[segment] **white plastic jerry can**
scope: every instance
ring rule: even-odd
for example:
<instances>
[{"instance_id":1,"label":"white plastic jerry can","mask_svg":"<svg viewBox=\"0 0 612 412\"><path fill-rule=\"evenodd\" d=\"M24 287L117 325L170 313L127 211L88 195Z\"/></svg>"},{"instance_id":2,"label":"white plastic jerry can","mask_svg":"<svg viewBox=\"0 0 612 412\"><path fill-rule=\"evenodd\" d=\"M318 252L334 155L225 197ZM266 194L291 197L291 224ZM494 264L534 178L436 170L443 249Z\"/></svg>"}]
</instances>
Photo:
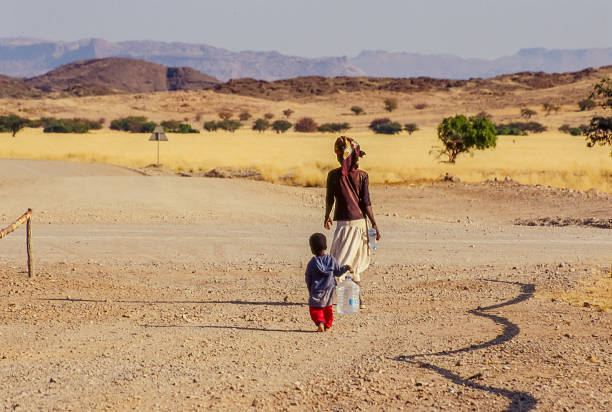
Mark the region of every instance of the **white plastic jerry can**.
<instances>
[{"instance_id":1,"label":"white plastic jerry can","mask_svg":"<svg viewBox=\"0 0 612 412\"><path fill-rule=\"evenodd\" d=\"M360 287L352 280L350 276L347 276L344 282L337 287L337 309L338 313L347 314L354 314L358 312L360 303L359 298L359 291Z\"/></svg>"}]
</instances>

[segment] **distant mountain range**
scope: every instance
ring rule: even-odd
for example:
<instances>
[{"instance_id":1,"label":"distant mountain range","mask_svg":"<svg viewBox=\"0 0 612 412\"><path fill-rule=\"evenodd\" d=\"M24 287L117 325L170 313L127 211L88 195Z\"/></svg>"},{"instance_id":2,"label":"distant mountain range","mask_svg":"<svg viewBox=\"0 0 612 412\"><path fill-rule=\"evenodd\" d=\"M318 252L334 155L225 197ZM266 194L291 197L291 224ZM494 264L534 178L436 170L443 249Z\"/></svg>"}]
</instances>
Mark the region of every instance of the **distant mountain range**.
<instances>
[{"instance_id":1,"label":"distant mountain range","mask_svg":"<svg viewBox=\"0 0 612 412\"><path fill-rule=\"evenodd\" d=\"M202 44L171 43L148 41L111 42L100 39L88 39L71 42L56 42L26 38L0 39L0 74L15 77L35 77L63 65L77 61L110 57L125 57L139 59L171 67L192 68L222 81L241 78L252 78L260 80L277 80L304 76L347 77L367 76L372 77L413 77L424 76L450 79L487 78L499 75L526 71L556 73L577 71L589 67L598 67L612 64L612 48L572 50L524 49L513 55L490 60L460 57L449 55L431 55L412 53L394 53L382 51L365 51L354 57L335 57L307 58L283 55L277 52L261 52L249 51L235 52Z\"/></svg>"}]
</instances>

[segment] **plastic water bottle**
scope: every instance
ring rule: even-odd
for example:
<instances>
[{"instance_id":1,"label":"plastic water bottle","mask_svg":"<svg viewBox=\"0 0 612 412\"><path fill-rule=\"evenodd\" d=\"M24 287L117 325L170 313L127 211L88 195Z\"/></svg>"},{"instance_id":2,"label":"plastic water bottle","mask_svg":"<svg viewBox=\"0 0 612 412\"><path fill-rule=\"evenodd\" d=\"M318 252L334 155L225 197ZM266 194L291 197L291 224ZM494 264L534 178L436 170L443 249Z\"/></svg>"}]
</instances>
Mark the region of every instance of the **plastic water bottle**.
<instances>
[{"instance_id":1,"label":"plastic water bottle","mask_svg":"<svg viewBox=\"0 0 612 412\"><path fill-rule=\"evenodd\" d=\"M352 280L350 276L347 276L344 282L337 287L337 312L345 314L354 314L358 312L360 303L359 298L359 291L360 287Z\"/></svg>"},{"instance_id":2,"label":"plastic water bottle","mask_svg":"<svg viewBox=\"0 0 612 412\"><path fill-rule=\"evenodd\" d=\"M371 250L375 250L377 245L376 236L377 238L377 233L375 229L374 228L370 228L368 231L368 236L370 248Z\"/></svg>"}]
</instances>

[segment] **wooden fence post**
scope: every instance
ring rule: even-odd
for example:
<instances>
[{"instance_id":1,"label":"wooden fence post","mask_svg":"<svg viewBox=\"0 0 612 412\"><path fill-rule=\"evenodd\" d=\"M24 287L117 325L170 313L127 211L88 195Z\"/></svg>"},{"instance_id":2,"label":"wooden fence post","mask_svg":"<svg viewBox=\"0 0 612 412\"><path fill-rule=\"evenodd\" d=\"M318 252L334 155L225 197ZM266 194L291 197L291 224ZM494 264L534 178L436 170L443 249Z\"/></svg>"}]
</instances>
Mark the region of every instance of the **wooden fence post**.
<instances>
[{"instance_id":1,"label":"wooden fence post","mask_svg":"<svg viewBox=\"0 0 612 412\"><path fill-rule=\"evenodd\" d=\"M28 275L31 278L34 274L34 265L32 253L31 239L32 235L31 231L32 209L28 209L29 216L28 218L26 227L27 227L26 243L27 253Z\"/></svg>"}]
</instances>

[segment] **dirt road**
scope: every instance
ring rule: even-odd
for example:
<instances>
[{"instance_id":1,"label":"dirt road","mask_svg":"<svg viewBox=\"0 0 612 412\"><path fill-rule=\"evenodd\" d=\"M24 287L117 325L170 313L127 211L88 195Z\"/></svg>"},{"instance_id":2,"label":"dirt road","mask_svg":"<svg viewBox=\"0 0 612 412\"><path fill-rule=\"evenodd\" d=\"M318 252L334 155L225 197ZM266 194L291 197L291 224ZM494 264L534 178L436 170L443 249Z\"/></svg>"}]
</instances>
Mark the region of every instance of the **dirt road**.
<instances>
[{"instance_id":1,"label":"dirt road","mask_svg":"<svg viewBox=\"0 0 612 412\"><path fill-rule=\"evenodd\" d=\"M384 237L363 282L368 308L357 316L338 315L331 333L316 334L309 319L302 273L309 256L306 238L314 231L322 231L323 189L287 187L245 180L142 176L124 169L98 165L0 160L0 226L4 226L30 206L34 209L34 247L38 276L28 280L24 265L24 229L0 241L0 407L10 410L53 409L271 409L546 410L609 410L612 406L612 313L574 306L555 296L579 289L581 282L604 276L612 256L612 231L585 226L537 227L514 225L515 220L559 217L611 219L612 197L502 183L473 185L449 184L420 187L374 187L371 193Z\"/></svg>"}]
</instances>

